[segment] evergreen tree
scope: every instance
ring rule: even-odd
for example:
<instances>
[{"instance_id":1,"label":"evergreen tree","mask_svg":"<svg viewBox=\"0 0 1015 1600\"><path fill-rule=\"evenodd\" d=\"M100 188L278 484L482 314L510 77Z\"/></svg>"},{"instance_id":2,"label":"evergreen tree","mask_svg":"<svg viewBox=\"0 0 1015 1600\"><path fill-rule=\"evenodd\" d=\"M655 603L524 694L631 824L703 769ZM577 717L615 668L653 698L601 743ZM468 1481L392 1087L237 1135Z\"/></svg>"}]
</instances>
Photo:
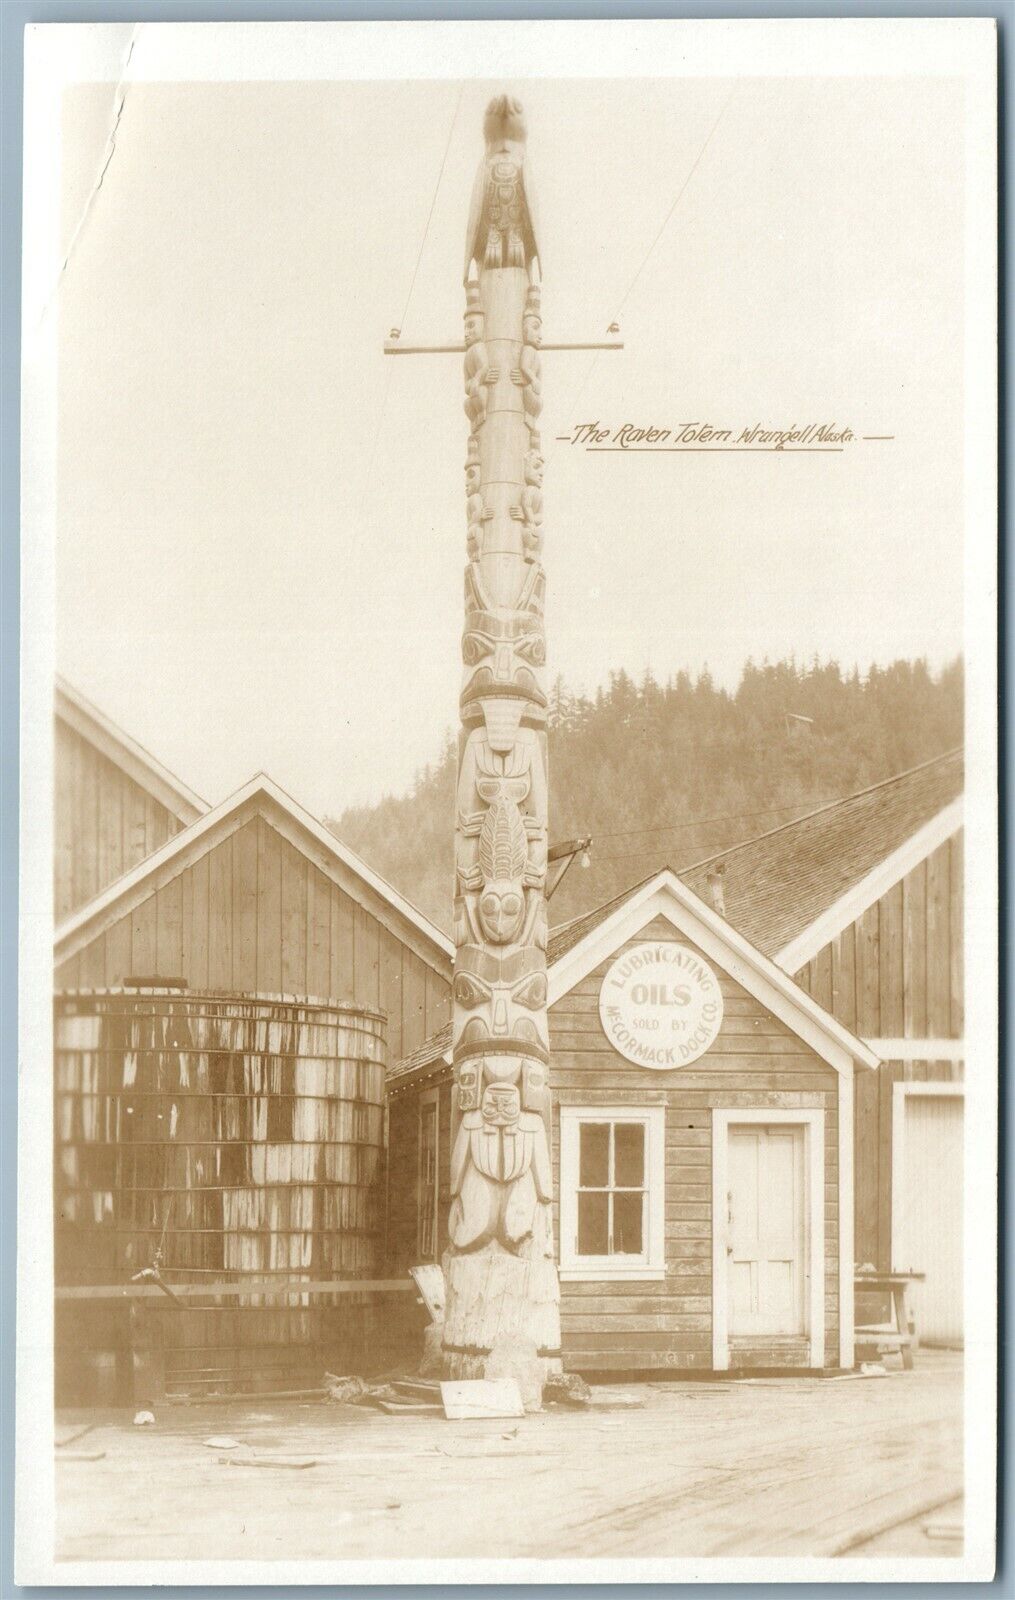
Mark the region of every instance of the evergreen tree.
<instances>
[{"instance_id":1,"label":"evergreen tree","mask_svg":"<svg viewBox=\"0 0 1015 1600\"><path fill-rule=\"evenodd\" d=\"M578 915L666 865L680 869L826 803L901 772L961 743L964 683L961 657L934 676L923 659L843 673L838 663L815 660L803 667L791 657L779 662L746 663L734 694L716 687L706 666L695 680L682 669L661 686L649 670L638 684L621 668L590 697L573 693L559 675L550 690L549 735L551 842L590 833L593 837L592 871L571 870L551 902L551 925ZM419 772L410 794L347 810L327 825L445 930L450 928L453 885L453 815L457 761L455 736L447 730L438 760Z\"/></svg>"}]
</instances>

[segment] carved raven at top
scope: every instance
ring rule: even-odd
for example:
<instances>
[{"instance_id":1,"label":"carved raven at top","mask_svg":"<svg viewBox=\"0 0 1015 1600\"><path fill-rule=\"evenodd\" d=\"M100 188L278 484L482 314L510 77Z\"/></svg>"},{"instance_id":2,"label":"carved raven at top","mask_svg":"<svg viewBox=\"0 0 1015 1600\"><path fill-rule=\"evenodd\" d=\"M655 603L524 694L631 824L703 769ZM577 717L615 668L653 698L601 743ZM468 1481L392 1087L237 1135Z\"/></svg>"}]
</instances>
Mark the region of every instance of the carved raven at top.
<instances>
[{"instance_id":1,"label":"carved raven at top","mask_svg":"<svg viewBox=\"0 0 1015 1600\"><path fill-rule=\"evenodd\" d=\"M473 261L478 268L520 267L532 274L532 262L539 259L535 204L530 174L526 170L525 142L527 132L521 103L514 97L502 94L489 102L484 121L486 152L477 172L472 195L467 235L464 281L468 282Z\"/></svg>"}]
</instances>

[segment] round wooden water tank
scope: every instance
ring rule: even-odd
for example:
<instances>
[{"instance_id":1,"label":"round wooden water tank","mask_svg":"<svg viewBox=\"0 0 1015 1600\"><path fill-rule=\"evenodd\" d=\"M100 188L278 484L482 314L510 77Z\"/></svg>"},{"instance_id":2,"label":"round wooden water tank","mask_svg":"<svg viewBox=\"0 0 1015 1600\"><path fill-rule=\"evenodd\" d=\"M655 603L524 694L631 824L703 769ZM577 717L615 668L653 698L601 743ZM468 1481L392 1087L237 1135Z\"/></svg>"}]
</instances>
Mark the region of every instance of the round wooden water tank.
<instances>
[{"instance_id":1,"label":"round wooden water tank","mask_svg":"<svg viewBox=\"0 0 1015 1600\"><path fill-rule=\"evenodd\" d=\"M354 1294L307 1295L299 1284L378 1277L383 1256L384 1018L362 1009L282 997L208 995L153 986L58 994L55 1003L55 1165L56 1277L58 1286L126 1286L136 1273L155 1266L167 1286L259 1284L261 1291L230 1297L58 1299L57 1342L58 1403L126 1403L138 1398L137 1369L153 1360L169 1393L252 1392L321 1383L322 1373L361 1364L367 1296ZM288 1292L266 1297L265 1281Z\"/></svg>"}]
</instances>

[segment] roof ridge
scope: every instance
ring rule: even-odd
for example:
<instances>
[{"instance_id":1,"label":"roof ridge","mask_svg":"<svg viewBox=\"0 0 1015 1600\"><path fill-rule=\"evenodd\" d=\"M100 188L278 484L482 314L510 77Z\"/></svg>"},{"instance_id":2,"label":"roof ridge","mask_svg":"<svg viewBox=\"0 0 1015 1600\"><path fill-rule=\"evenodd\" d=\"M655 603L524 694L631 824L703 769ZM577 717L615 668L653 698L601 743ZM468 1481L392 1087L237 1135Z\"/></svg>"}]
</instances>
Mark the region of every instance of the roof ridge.
<instances>
[{"instance_id":1,"label":"roof ridge","mask_svg":"<svg viewBox=\"0 0 1015 1600\"><path fill-rule=\"evenodd\" d=\"M86 718L90 718L99 730L117 743L128 757L133 757L149 770L152 778L160 781L182 801L200 814L212 809L208 802L187 784L150 749L131 734L107 712L60 673L54 673L53 678L56 700L55 715L68 722L67 713L61 713L59 701L60 696ZM89 740L94 746L94 738Z\"/></svg>"},{"instance_id":2,"label":"roof ridge","mask_svg":"<svg viewBox=\"0 0 1015 1600\"><path fill-rule=\"evenodd\" d=\"M810 819L843 806L911 776L930 767L964 753L964 745L958 745L911 767L859 790L825 803L788 821L770 829L742 840L731 846L679 869L677 875L682 877L749 846L760 842Z\"/></svg>"},{"instance_id":3,"label":"roof ridge","mask_svg":"<svg viewBox=\"0 0 1015 1600\"><path fill-rule=\"evenodd\" d=\"M599 904L582 912L562 923L554 925L548 932L551 939L560 935L580 922L604 910L615 902L629 895L663 871L676 871L666 863Z\"/></svg>"}]
</instances>

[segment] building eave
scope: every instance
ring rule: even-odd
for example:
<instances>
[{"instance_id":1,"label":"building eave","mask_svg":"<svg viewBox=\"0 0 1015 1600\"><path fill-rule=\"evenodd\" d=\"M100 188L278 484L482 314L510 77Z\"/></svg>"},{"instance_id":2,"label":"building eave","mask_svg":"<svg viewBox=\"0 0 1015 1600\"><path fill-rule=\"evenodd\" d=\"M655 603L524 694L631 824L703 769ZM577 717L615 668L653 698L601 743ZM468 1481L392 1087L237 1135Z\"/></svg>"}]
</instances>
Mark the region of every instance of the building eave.
<instances>
[{"instance_id":1,"label":"building eave","mask_svg":"<svg viewBox=\"0 0 1015 1600\"><path fill-rule=\"evenodd\" d=\"M54 953L57 964L68 960L122 916L172 878L203 853L260 813L348 893L352 877L368 910L442 976L449 978L454 945L443 932L271 779L260 773L234 794L190 824L142 862L64 920L55 930Z\"/></svg>"},{"instance_id":2,"label":"building eave","mask_svg":"<svg viewBox=\"0 0 1015 1600\"><path fill-rule=\"evenodd\" d=\"M186 827L209 811L208 803L185 785L147 750L115 724L68 682L60 677L56 678L55 713L58 718L90 744Z\"/></svg>"}]
</instances>

